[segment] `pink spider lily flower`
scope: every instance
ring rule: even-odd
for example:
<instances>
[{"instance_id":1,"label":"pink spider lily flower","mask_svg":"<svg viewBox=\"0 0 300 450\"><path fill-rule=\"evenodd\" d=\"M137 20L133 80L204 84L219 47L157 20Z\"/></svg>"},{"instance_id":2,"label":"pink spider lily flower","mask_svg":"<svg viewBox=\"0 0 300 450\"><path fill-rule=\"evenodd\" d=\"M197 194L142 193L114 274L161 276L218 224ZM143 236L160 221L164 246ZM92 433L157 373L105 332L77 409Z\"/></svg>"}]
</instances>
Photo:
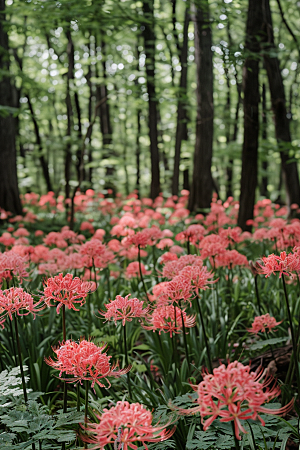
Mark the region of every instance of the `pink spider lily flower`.
<instances>
[{"instance_id":1,"label":"pink spider lily flower","mask_svg":"<svg viewBox=\"0 0 300 450\"><path fill-rule=\"evenodd\" d=\"M101 387L105 387L109 388L111 385L107 377L119 377L127 373L131 368L131 366L123 369L118 369L118 363L111 365L110 361L111 357L104 351L108 344L99 347L90 341L82 340L78 343L72 340L68 340L64 343L61 346L52 350L56 353L57 361L55 361L50 357L44 359L46 363L55 369L60 371L59 376L60 378L63 372L64 374L73 376L73 378L62 378L63 380L71 383L82 382L84 379L92 382L91 386L93 389L96 382ZM100 382L101 378L107 382L107 386Z\"/></svg>"},{"instance_id":2,"label":"pink spider lily flower","mask_svg":"<svg viewBox=\"0 0 300 450\"><path fill-rule=\"evenodd\" d=\"M48 307L54 306L51 301L58 303L56 311L59 315L60 308L64 305L73 310L78 311L75 307L74 303L79 303L81 307L85 302L87 296L92 287L92 283L82 281L80 278L76 277L73 278L73 275L68 273L64 277L62 273L52 278L48 278L45 283L44 288L44 296L42 297Z\"/></svg>"},{"instance_id":3,"label":"pink spider lily flower","mask_svg":"<svg viewBox=\"0 0 300 450\"><path fill-rule=\"evenodd\" d=\"M29 293L25 292L22 288L13 287L5 290L0 290L0 325L4 328L3 324L7 315L9 316L10 320L13 320L13 314L22 315L27 315L31 312L35 317L38 312L45 308L45 305L40 305L43 299L41 299L35 303L33 297Z\"/></svg>"},{"instance_id":4,"label":"pink spider lily flower","mask_svg":"<svg viewBox=\"0 0 300 450\"><path fill-rule=\"evenodd\" d=\"M198 295L200 290L204 290L208 289L210 284L215 284L218 280L210 280L215 275L208 270L206 266L201 267L197 266L188 266L179 272L178 278L181 278L183 283L185 282L190 285L190 289ZM173 281L176 279L174 277Z\"/></svg>"},{"instance_id":5,"label":"pink spider lily flower","mask_svg":"<svg viewBox=\"0 0 300 450\"><path fill-rule=\"evenodd\" d=\"M195 414L199 411L204 430L205 432L215 419L220 418L220 422L234 422L235 435L237 439L241 440L240 432L247 433L242 424L242 420L254 420L259 419L263 427L265 423L258 413L277 415L281 415L286 413L292 408L293 400L287 405L278 409L268 409L262 405L277 397L280 393L280 387L275 385L270 388L268 387L273 381L273 377L268 377L263 380L263 369L258 373L250 372L250 366L245 366L237 361L235 361L227 366L223 364L213 370L213 374L203 374L203 381L197 386L192 386L198 395L197 402L199 406L189 409L172 408L177 410L182 414Z\"/></svg>"},{"instance_id":6,"label":"pink spider lily flower","mask_svg":"<svg viewBox=\"0 0 300 450\"><path fill-rule=\"evenodd\" d=\"M298 252L287 254L285 251L280 253L280 257L274 254L271 254L267 257L262 257L262 264L259 264L260 268L260 273L265 274L266 278L279 271L279 278L281 278L283 274L286 275L290 275L291 273L300 271L300 260Z\"/></svg>"},{"instance_id":7,"label":"pink spider lily flower","mask_svg":"<svg viewBox=\"0 0 300 450\"><path fill-rule=\"evenodd\" d=\"M147 318L148 325L143 324L143 328L154 331L159 330L160 335L162 331L166 333L170 333L170 338L174 334L178 334L182 332L183 327L182 316L185 328L190 328L196 325L196 315L187 315L185 311L177 307L169 305L158 306Z\"/></svg>"},{"instance_id":8,"label":"pink spider lily flower","mask_svg":"<svg viewBox=\"0 0 300 450\"><path fill-rule=\"evenodd\" d=\"M138 260L133 262L129 263L124 274L125 278L129 279L133 278L140 277L140 268ZM143 263L141 263L141 269L142 275L148 275L152 273L151 270L147 271Z\"/></svg>"},{"instance_id":9,"label":"pink spider lily flower","mask_svg":"<svg viewBox=\"0 0 300 450\"><path fill-rule=\"evenodd\" d=\"M28 261L23 257L11 250L0 254L0 281L2 277L8 281L12 279L13 277L17 278L19 282L23 282L22 281L24 277L28 276L27 269L29 265Z\"/></svg>"},{"instance_id":10,"label":"pink spider lily flower","mask_svg":"<svg viewBox=\"0 0 300 450\"><path fill-rule=\"evenodd\" d=\"M256 334L260 332L265 332L268 328L268 332L272 331L270 330L276 331L274 328L278 325L282 323L282 321L278 322L277 323L275 318L270 316L268 312L267 314L255 317L254 321L252 324L251 328L246 331Z\"/></svg>"},{"instance_id":11,"label":"pink spider lily flower","mask_svg":"<svg viewBox=\"0 0 300 450\"><path fill-rule=\"evenodd\" d=\"M107 444L115 444L114 448L122 448L123 450L136 449L139 447L133 443L138 442L142 443L146 450L148 448L146 442L161 442L170 438L175 431L176 426L167 431L166 427L170 425L170 422L164 425L152 426L152 413L146 409L143 405L136 403L131 404L126 401L118 401L117 404L109 409L104 409L101 416L97 415L98 424L88 422L87 427L82 426L86 432L91 433L93 436L81 436L83 441L89 443L97 445L91 450L104 449Z\"/></svg>"},{"instance_id":12,"label":"pink spider lily flower","mask_svg":"<svg viewBox=\"0 0 300 450\"><path fill-rule=\"evenodd\" d=\"M130 294L124 298L120 295L116 295L116 299L105 305L107 311L99 311L100 314L104 316L106 320L114 319L115 323L119 320L122 320L122 325L125 326L126 321L132 321L132 319L138 317L138 318L143 317L149 312L149 307L143 309L144 301L141 301L136 298L129 298Z\"/></svg>"}]
</instances>

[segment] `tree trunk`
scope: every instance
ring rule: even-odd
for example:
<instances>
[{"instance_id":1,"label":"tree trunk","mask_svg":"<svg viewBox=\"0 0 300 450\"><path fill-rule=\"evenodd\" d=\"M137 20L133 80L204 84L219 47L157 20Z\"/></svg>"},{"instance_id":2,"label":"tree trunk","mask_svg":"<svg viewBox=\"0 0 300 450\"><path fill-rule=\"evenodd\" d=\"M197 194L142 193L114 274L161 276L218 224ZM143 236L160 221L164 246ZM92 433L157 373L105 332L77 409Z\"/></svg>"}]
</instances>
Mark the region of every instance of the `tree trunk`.
<instances>
[{"instance_id":1,"label":"tree trunk","mask_svg":"<svg viewBox=\"0 0 300 450\"><path fill-rule=\"evenodd\" d=\"M71 131L73 127L73 111L70 91L70 87L71 79L73 79L74 69L74 46L70 29L67 29L66 34L68 41L67 48L68 62L67 83L66 96L67 118L67 131L66 135L71 138ZM68 141L66 145L65 156L65 199L70 199L70 184L71 164L72 158L71 149L71 145ZM66 208L67 210L67 203Z\"/></svg>"},{"instance_id":2,"label":"tree trunk","mask_svg":"<svg viewBox=\"0 0 300 450\"><path fill-rule=\"evenodd\" d=\"M196 139L194 155L194 163L193 178L189 203L189 210L196 211L200 208L209 208L211 202L213 187L213 182L211 172L211 168L213 137L213 117L214 113L213 106L213 76L212 53L211 49L212 45L212 36L209 15L209 9L208 0L200 0L194 7L195 12L194 16L195 28L195 56L197 75L197 108L196 131Z\"/></svg>"},{"instance_id":3,"label":"tree trunk","mask_svg":"<svg viewBox=\"0 0 300 450\"><path fill-rule=\"evenodd\" d=\"M270 52L274 52L276 49L274 42L274 37L272 19L269 0L263 0L263 17L266 34L265 33L266 41L268 45L264 53L264 60L269 82L272 106L275 124L275 132L280 152L283 176L285 184L287 196L287 202L289 208L292 203L300 204L300 188L297 164L293 159L291 144L290 124L287 113L285 94L281 72L277 56L270 56Z\"/></svg>"},{"instance_id":4,"label":"tree trunk","mask_svg":"<svg viewBox=\"0 0 300 450\"><path fill-rule=\"evenodd\" d=\"M259 71L259 58L260 44L262 25L262 6L260 1L254 0L249 0L246 33L245 53L248 55L245 60L243 72L244 106L244 138L242 154L242 170L241 179L240 206L238 220L238 224L243 230L251 231L251 225L247 225L247 221L253 218L253 213L257 183L258 138L259 132L259 79L258 75Z\"/></svg>"},{"instance_id":5,"label":"tree trunk","mask_svg":"<svg viewBox=\"0 0 300 450\"><path fill-rule=\"evenodd\" d=\"M0 115L0 155L1 159L0 168L0 207L15 214L22 214L22 208L19 195L16 162L15 131L15 126L14 119L11 113L3 111ZM5 0L0 0L0 78L0 103L2 107L9 107L19 106L12 103L12 87L10 83L9 69L8 36L5 27L5 14L2 13L5 9Z\"/></svg>"},{"instance_id":6,"label":"tree trunk","mask_svg":"<svg viewBox=\"0 0 300 450\"><path fill-rule=\"evenodd\" d=\"M32 120L33 122L35 133L36 139L36 143L38 147L39 154L39 158L43 174L46 184L48 192L53 190L49 172L48 163L45 158L43 154L43 149L41 137L40 135L38 123L37 123L33 108L31 101L30 95L27 93L27 98Z\"/></svg>"},{"instance_id":7,"label":"tree trunk","mask_svg":"<svg viewBox=\"0 0 300 450\"><path fill-rule=\"evenodd\" d=\"M179 94L177 110L177 120L175 144L174 169L173 173L172 188L172 195L178 195L179 183L179 173L180 161L181 145L183 140L187 138L187 120L186 116L187 100L187 75L188 67L187 63L188 53L188 29L190 18L189 9L188 11L189 5L186 6L183 33L183 40L182 47L180 51L181 72L179 90Z\"/></svg>"},{"instance_id":8,"label":"tree trunk","mask_svg":"<svg viewBox=\"0 0 300 450\"><path fill-rule=\"evenodd\" d=\"M145 67L147 84L149 116L148 116L151 162L151 183L150 196L153 200L160 194L160 171L159 162L158 139L157 123L158 119L157 110L157 102L155 88L155 43L154 20L154 5L152 0L143 0L143 11L145 20L144 24L144 28L142 32L144 41L144 49L146 56Z\"/></svg>"},{"instance_id":9,"label":"tree trunk","mask_svg":"<svg viewBox=\"0 0 300 450\"><path fill-rule=\"evenodd\" d=\"M265 83L263 83L262 88L262 138L263 142L266 142L267 138L267 117L266 96L266 87ZM268 197L268 181L267 170L268 168L267 155L263 154L262 167L263 173L261 183L261 187L260 192L262 196Z\"/></svg>"}]
</instances>

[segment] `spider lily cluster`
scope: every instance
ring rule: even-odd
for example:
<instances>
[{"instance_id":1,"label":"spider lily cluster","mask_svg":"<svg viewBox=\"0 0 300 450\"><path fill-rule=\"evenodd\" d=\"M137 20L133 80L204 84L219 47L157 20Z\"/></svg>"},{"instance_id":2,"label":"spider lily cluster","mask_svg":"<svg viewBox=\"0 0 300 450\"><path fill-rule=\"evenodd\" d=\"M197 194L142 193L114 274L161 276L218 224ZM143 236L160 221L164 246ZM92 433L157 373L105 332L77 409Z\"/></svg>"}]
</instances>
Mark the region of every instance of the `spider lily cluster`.
<instances>
[{"instance_id":1,"label":"spider lily cluster","mask_svg":"<svg viewBox=\"0 0 300 450\"><path fill-rule=\"evenodd\" d=\"M63 389L64 412L69 408L75 388L79 412L84 402L84 420L78 433L78 442L87 447L103 449L119 448L132 449L171 439L182 449L188 422L205 431L216 421L232 423L236 442L246 431L244 423L249 420L264 422L261 414L286 415L293 409L295 392L300 395L300 370L295 361L300 336L297 318L296 292L299 288L300 256L300 222L295 219L289 222L283 218L286 211L267 200L257 203L253 222L254 234L244 233L236 225L238 203L229 198L224 204L213 198L210 214L191 217L186 207L189 192L183 190L181 198L138 199L135 194L123 200L120 195L114 200L90 191L75 197L77 221L75 231L64 225L59 231L44 232L40 216L62 216L65 204L51 195L39 197L34 194L26 194L23 199L27 210L25 216L10 218L0 237L1 250L0 257L0 322L4 339L9 336L16 363L20 363L25 401L27 401L26 382L22 369L22 359L33 357L20 342L19 336L26 337L26 327L37 328L42 337L47 322L51 318L55 332L43 356L48 375L56 375L56 389ZM270 409L264 404L282 396L278 383L263 369L253 370L250 361L256 344L271 350L275 365L276 340L271 336L275 332L279 333L278 343L291 341L293 354L290 359L285 392L285 406ZM196 394L196 407L176 407L177 399L193 390ZM273 306L266 292L274 287L279 294ZM155 414L163 405L165 409L164 420ZM3 343L3 357L9 359ZM10 325L15 322L15 332Z\"/></svg>"}]
</instances>

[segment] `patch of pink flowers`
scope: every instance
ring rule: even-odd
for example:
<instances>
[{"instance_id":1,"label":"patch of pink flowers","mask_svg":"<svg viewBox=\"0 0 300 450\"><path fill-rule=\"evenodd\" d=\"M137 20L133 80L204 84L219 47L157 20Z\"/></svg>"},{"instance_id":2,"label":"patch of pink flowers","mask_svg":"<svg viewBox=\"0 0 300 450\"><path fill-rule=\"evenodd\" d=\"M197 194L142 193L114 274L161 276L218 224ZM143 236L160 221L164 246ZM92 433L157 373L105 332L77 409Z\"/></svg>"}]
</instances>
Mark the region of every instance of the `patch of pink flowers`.
<instances>
[{"instance_id":1,"label":"patch of pink flowers","mask_svg":"<svg viewBox=\"0 0 300 450\"><path fill-rule=\"evenodd\" d=\"M118 363L111 365L110 361L111 357L104 351L106 348L106 344L100 347L90 341L82 340L78 343L72 340L68 340L58 348L52 350L55 352L57 360L55 362L51 357L45 358L45 362L52 367L60 371L59 378L64 373L73 377L72 379L66 377L65 381L73 383L87 380L92 382L92 389L96 382L101 388L106 386L98 380L104 379L108 384L107 388L111 386L108 377L119 377L125 374L130 370L131 366L123 369L118 369Z\"/></svg>"},{"instance_id":2,"label":"patch of pink flowers","mask_svg":"<svg viewBox=\"0 0 300 450\"><path fill-rule=\"evenodd\" d=\"M196 322L195 315L188 315L178 307L167 305L165 306L160 306L154 309L151 315L148 316L147 319L148 324L142 325L146 330L150 330L154 331L158 330L160 335L162 331L166 333L170 333L170 338L174 334L178 334L182 332L183 328L183 323L185 328L190 328L195 326Z\"/></svg>"},{"instance_id":3,"label":"patch of pink flowers","mask_svg":"<svg viewBox=\"0 0 300 450\"><path fill-rule=\"evenodd\" d=\"M147 450L146 442L161 442L170 438L175 431L175 427L167 432L166 428L169 424L152 426L152 413L139 403L133 403L131 404L126 401L118 401L117 404L109 409L104 409L102 415L97 417L99 424L89 423L85 430L93 436L81 436L83 441L88 443L95 444L94 450L99 449L103 449L108 444L115 444L114 448L121 448L124 450L139 448L133 442L142 443Z\"/></svg>"},{"instance_id":4,"label":"patch of pink flowers","mask_svg":"<svg viewBox=\"0 0 300 450\"><path fill-rule=\"evenodd\" d=\"M105 305L106 311L99 311L101 315L103 315L106 320L113 320L117 323L117 320L122 320L122 325L125 326L126 321L132 321L133 318L140 318L145 316L149 311L149 307L143 309L144 303L136 298L129 298L130 294L122 298L122 296L117 294L116 299Z\"/></svg>"},{"instance_id":5,"label":"patch of pink flowers","mask_svg":"<svg viewBox=\"0 0 300 450\"><path fill-rule=\"evenodd\" d=\"M268 312L267 314L255 317L254 322L253 321L251 328L247 330L252 333L257 334L260 332L264 332L266 331L270 332L271 330L276 331L274 328L281 323L282 323L282 321L278 322L276 322L276 320L273 316L272 318Z\"/></svg>"},{"instance_id":6,"label":"patch of pink flowers","mask_svg":"<svg viewBox=\"0 0 300 450\"><path fill-rule=\"evenodd\" d=\"M61 307L64 305L71 309L78 311L74 305L78 303L81 307L85 302L85 300L92 287L92 283L86 282L77 277L73 277L73 275L68 273L64 277L61 272L59 275L47 279L44 285L44 293L43 298L45 302L48 307L57 305L57 313L59 313Z\"/></svg>"},{"instance_id":7,"label":"patch of pink flowers","mask_svg":"<svg viewBox=\"0 0 300 450\"><path fill-rule=\"evenodd\" d=\"M280 387L273 384L271 388L269 387L274 378L270 377L263 379L263 372L256 373L250 371L250 366L245 366L237 361L227 365L227 367L223 364L213 370L213 374L204 374L203 380L199 385L194 387L198 395L197 401L198 405L194 408L190 409L177 409L183 414L195 414L199 411L204 430L205 432L215 419L220 418L221 422L232 422L233 420L236 438L240 440L240 432L247 433L241 421L252 419L253 420L259 419L263 427L265 423L258 413L277 415L281 415L289 411L293 404L293 401L284 407L277 409L269 409L263 406L266 403L280 395Z\"/></svg>"},{"instance_id":8,"label":"patch of pink flowers","mask_svg":"<svg viewBox=\"0 0 300 450\"><path fill-rule=\"evenodd\" d=\"M27 315L31 313L35 316L38 312L45 308L45 305L41 305L43 299L41 299L35 303L32 296L21 288L13 287L5 290L0 290L0 323L3 329L4 328L3 324L7 315L9 316L10 320L13 320L13 314L22 315Z\"/></svg>"}]
</instances>

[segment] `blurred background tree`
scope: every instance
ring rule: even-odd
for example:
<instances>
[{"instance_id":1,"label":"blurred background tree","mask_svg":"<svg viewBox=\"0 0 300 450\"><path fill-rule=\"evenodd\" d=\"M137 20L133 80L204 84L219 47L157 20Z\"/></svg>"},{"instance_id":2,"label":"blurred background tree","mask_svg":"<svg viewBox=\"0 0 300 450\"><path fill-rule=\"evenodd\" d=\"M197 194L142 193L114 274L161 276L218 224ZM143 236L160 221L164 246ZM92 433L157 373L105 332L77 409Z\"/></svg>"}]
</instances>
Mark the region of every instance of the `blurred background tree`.
<instances>
[{"instance_id":1,"label":"blurred background tree","mask_svg":"<svg viewBox=\"0 0 300 450\"><path fill-rule=\"evenodd\" d=\"M181 0L63 0L50 2L42 0L1 0L0 55L0 143L0 207L19 213L18 192L34 191L40 193L50 190L72 197L76 188L110 189L128 194L136 188L139 195L155 197L159 192L176 195L184 188L191 191L189 209L205 212L214 190L223 201L230 195L241 201L240 225L245 229L247 220L251 218L254 201L264 196L280 202L300 203L300 195L298 171L300 138L299 131L299 30L296 25L300 18L299 1L264 0L258 3L251 0L198 0L193 2ZM260 20L251 28L255 5L261 9Z\"/></svg>"}]
</instances>

